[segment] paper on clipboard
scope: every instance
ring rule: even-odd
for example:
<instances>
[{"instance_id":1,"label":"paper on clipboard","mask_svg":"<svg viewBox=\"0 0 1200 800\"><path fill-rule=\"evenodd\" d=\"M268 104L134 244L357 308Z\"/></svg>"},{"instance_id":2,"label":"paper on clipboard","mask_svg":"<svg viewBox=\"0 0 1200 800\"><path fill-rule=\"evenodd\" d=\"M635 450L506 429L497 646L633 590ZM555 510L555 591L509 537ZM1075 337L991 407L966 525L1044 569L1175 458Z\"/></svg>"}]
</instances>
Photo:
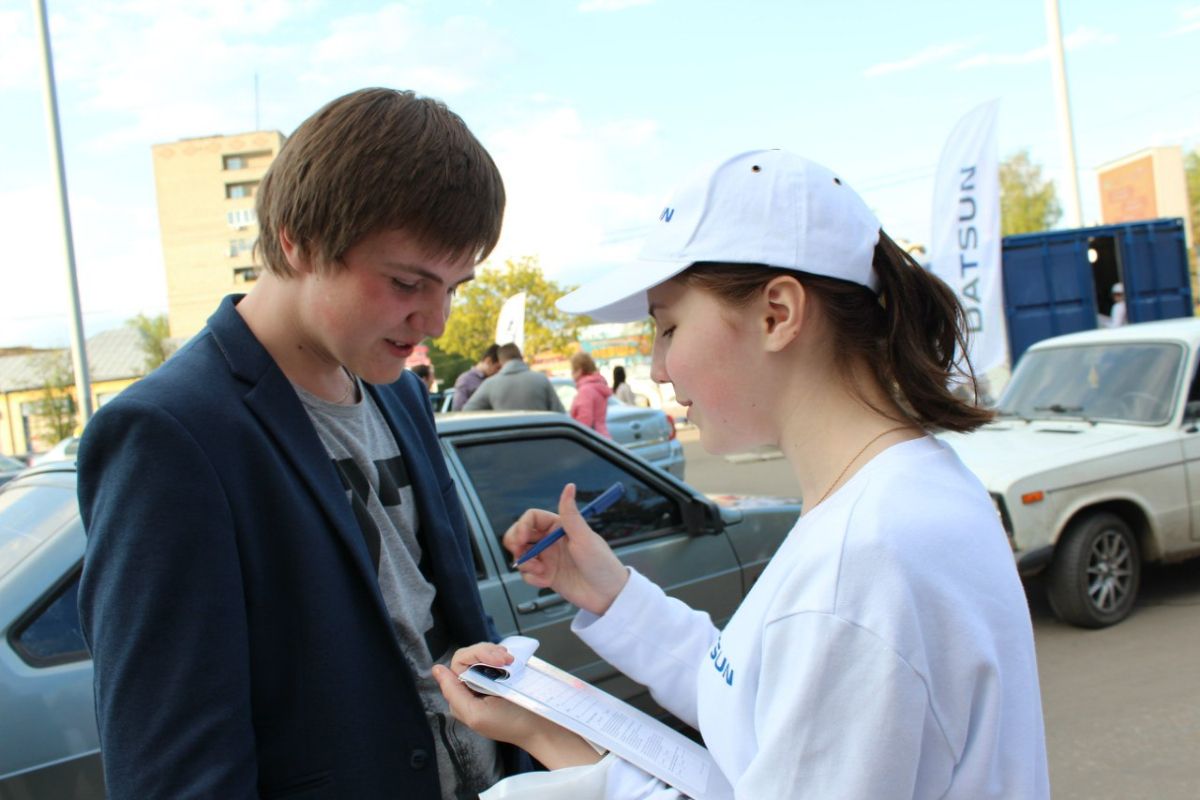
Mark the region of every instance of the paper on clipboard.
<instances>
[{"instance_id":1,"label":"paper on clipboard","mask_svg":"<svg viewBox=\"0 0 1200 800\"><path fill-rule=\"evenodd\" d=\"M733 791L707 750L701 745L630 705L534 656L538 642L528 637L514 636L500 642L514 657L514 663L503 669L478 664L463 672L459 679L477 691L502 697L563 726L658 778L695 800L733 800Z\"/></svg>"}]
</instances>

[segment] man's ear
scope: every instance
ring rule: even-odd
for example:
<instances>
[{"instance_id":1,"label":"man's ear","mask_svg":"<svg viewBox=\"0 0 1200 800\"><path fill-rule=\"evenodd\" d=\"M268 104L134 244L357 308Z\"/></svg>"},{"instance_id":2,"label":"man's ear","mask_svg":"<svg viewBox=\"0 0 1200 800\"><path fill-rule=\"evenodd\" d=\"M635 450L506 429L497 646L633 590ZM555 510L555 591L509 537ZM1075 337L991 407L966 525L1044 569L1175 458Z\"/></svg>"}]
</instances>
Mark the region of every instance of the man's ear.
<instances>
[{"instance_id":1,"label":"man's ear","mask_svg":"<svg viewBox=\"0 0 1200 800\"><path fill-rule=\"evenodd\" d=\"M309 273L312 269L311 257L302 245L294 240L286 229L280 228L278 235L281 249L289 266L295 274Z\"/></svg>"},{"instance_id":2,"label":"man's ear","mask_svg":"<svg viewBox=\"0 0 1200 800\"><path fill-rule=\"evenodd\" d=\"M762 322L762 331L767 349L772 352L781 351L799 336L805 317L807 293L803 285L794 276L782 275L770 280L763 289L761 318Z\"/></svg>"}]
</instances>

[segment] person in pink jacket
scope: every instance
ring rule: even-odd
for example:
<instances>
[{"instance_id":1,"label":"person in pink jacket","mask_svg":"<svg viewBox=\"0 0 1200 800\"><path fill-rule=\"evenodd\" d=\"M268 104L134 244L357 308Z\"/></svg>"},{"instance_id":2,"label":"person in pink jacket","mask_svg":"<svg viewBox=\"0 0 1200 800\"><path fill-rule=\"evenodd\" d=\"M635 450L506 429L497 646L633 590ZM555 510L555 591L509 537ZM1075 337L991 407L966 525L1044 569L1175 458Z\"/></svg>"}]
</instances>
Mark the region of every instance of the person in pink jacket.
<instances>
[{"instance_id":1,"label":"person in pink jacket","mask_svg":"<svg viewBox=\"0 0 1200 800\"><path fill-rule=\"evenodd\" d=\"M571 357L572 375L577 387L577 392L571 404L570 413L573 419L611 439L606 422L608 400L612 392L604 378L598 372L594 361L588 353L581 351Z\"/></svg>"}]
</instances>

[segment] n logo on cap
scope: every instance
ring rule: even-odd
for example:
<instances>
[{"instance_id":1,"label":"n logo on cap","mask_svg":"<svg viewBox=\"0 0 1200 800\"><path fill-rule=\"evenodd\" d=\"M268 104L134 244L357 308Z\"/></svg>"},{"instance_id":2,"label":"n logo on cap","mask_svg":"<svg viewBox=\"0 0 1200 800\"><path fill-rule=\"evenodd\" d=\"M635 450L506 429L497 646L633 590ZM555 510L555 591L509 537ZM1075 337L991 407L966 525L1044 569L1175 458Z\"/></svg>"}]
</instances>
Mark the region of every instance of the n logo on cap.
<instances>
[{"instance_id":1,"label":"n logo on cap","mask_svg":"<svg viewBox=\"0 0 1200 800\"><path fill-rule=\"evenodd\" d=\"M670 222L676 210L670 207L665 207L660 215L659 220L665 222Z\"/></svg>"}]
</instances>

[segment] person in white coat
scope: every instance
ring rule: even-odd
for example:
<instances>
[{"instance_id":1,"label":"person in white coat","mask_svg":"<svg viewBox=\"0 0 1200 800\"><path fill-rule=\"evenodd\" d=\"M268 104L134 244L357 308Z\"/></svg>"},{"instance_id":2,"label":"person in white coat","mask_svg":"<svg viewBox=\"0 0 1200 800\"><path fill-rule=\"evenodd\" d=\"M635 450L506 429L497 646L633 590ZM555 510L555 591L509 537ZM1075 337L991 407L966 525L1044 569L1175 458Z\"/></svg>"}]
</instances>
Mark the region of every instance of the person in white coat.
<instances>
[{"instance_id":1,"label":"person in white coat","mask_svg":"<svg viewBox=\"0 0 1200 800\"><path fill-rule=\"evenodd\" d=\"M1109 327L1119 327L1127 324L1127 311L1123 283L1119 282L1113 285L1111 291L1112 303L1110 315Z\"/></svg>"},{"instance_id":2,"label":"person in white coat","mask_svg":"<svg viewBox=\"0 0 1200 800\"><path fill-rule=\"evenodd\" d=\"M559 308L605 321L655 318L652 378L672 382L709 452L723 454L769 444L783 450L805 496L804 513L723 630L623 564L577 513L572 484L564 488L557 512L529 510L504 534L505 547L519 555L561 523L568 536L520 568L527 583L551 588L580 608L572 628L600 655L649 689L662 706L697 729L739 800L791 798L1047 798L1049 787L1037 667L1029 612L1006 537L986 490L932 431L970 431L988 421L992 413L951 393L946 386L973 379L968 362L955 362L955 352L965 353L964 314L953 292L891 241L860 197L827 168L782 151L752 151L726 160L679 190L660 217L634 270L618 270L560 300ZM503 647L485 643L460 651L436 677L456 716L483 735L518 744L551 769L599 763L607 798L677 797L676 791L613 755L601 758L583 739L500 699L475 697L453 677L472 662L509 663Z\"/></svg>"}]
</instances>

